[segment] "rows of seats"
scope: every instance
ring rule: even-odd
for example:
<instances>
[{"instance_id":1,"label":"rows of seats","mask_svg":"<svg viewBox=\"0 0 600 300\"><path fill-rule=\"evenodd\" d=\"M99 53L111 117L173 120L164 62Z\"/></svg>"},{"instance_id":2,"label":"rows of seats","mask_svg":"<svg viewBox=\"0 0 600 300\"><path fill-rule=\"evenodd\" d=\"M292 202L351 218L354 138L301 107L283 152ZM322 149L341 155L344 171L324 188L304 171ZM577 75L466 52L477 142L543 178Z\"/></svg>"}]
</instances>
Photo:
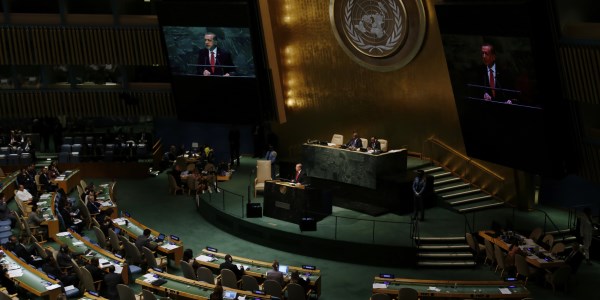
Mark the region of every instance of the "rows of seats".
<instances>
[{"instance_id":1,"label":"rows of seats","mask_svg":"<svg viewBox=\"0 0 600 300\"><path fill-rule=\"evenodd\" d=\"M7 154L3 153L0 154L0 166L6 166L23 165L27 165L31 164L33 160L32 157L31 153L23 152L21 153L11 153ZM6 147L1 147L4 148L8 148Z\"/></svg>"}]
</instances>

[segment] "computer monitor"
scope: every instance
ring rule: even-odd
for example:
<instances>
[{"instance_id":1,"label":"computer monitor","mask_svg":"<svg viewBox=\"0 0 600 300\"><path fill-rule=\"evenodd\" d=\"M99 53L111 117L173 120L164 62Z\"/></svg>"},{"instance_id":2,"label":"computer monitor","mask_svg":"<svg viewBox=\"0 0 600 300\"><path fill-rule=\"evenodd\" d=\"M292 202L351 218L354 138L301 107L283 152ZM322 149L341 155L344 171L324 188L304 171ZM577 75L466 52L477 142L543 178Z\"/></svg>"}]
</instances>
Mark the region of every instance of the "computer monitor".
<instances>
[{"instance_id":1,"label":"computer monitor","mask_svg":"<svg viewBox=\"0 0 600 300\"><path fill-rule=\"evenodd\" d=\"M286 273L288 273L288 266L282 265L280 265L278 271L279 271L285 274Z\"/></svg>"},{"instance_id":2,"label":"computer monitor","mask_svg":"<svg viewBox=\"0 0 600 300\"><path fill-rule=\"evenodd\" d=\"M223 293L223 298L226 299L236 299L237 293L233 291L231 291L225 290Z\"/></svg>"},{"instance_id":3,"label":"computer monitor","mask_svg":"<svg viewBox=\"0 0 600 300\"><path fill-rule=\"evenodd\" d=\"M164 241L165 237L165 235L166 234L160 233L156 239L155 242L159 243L163 241Z\"/></svg>"}]
</instances>

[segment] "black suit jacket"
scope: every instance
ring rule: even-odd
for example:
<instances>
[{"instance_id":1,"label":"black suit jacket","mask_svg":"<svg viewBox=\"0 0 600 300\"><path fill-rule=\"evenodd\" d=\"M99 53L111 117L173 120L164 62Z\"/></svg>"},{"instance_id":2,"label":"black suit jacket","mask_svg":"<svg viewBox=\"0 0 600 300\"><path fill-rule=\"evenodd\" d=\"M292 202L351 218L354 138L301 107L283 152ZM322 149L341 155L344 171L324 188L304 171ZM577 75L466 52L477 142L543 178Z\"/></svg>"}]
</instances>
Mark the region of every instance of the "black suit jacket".
<instances>
[{"instance_id":1,"label":"black suit jacket","mask_svg":"<svg viewBox=\"0 0 600 300\"><path fill-rule=\"evenodd\" d=\"M354 139L351 139L346 145L347 147L351 147L360 148L362 147L362 140L358 137Z\"/></svg>"},{"instance_id":2,"label":"black suit jacket","mask_svg":"<svg viewBox=\"0 0 600 300\"><path fill-rule=\"evenodd\" d=\"M307 173L303 170L301 170L299 175L296 178L296 171L294 174L294 178L291 178L296 182L302 184L307 184L308 182L308 178Z\"/></svg>"},{"instance_id":3,"label":"black suit jacket","mask_svg":"<svg viewBox=\"0 0 600 300\"><path fill-rule=\"evenodd\" d=\"M227 73L234 76L235 69L232 58L231 54L227 51L221 48L222 47L217 47L215 61L215 69L213 73L211 70L210 61L210 57L208 49L204 48L199 51L199 55L197 65L202 65L197 68L198 75L203 75L204 70L208 70L213 75L223 75Z\"/></svg>"},{"instance_id":4,"label":"black suit jacket","mask_svg":"<svg viewBox=\"0 0 600 300\"><path fill-rule=\"evenodd\" d=\"M493 96L492 89L490 88L489 75L489 70L487 66L484 67L483 74L483 86L487 87L484 91L479 97L483 98L483 94L487 93L491 96L493 101L506 102L508 99L513 101L517 99L518 94L503 90L505 89L514 90L515 88L514 77L508 70L500 68L496 63L495 73L495 82L494 82L496 90L495 96Z\"/></svg>"},{"instance_id":5,"label":"black suit jacket","mask_svg":"<svg viewBox=\"0 0 600 300\"><path fill-rule=\"evenodd\" d=\"M373 143L371 142L370 141L368 146L373 150L381 150L381 145L379 141L377 140Z\"/></svg>"},{"instance_id":6,"label":"black suit jacket","mask_svg":"<svg viewBox=\"0 0 600 300\"><path fill-rule=\"evenodd\" d=\"M119 299L119 293L118 295L117 285L121 283L122 283L122 278L120 274L113 273L109 273L104 275L104 282L106 289L106 297L110 299Z\"/></svg>"}]
</instances>

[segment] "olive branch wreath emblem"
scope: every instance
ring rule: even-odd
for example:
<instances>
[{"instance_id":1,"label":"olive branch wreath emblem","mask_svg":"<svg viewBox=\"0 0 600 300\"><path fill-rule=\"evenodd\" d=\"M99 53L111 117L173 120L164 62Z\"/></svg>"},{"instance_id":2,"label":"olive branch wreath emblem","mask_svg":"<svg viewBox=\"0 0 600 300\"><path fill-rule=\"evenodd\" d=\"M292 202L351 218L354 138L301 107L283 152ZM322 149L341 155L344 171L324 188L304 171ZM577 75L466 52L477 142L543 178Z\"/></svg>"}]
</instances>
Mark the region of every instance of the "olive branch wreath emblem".
<instances>
[{"instance_id":1,"label":"olive branch wreath emblem","mask_svg":"<svg viewBox=\"0 0 600 300\"><path fill-rule=\"evenodd\" d=\"M345 28L350 38L357 47L370 53L376 50L382 53L393 49L394 47L400 40L403 27L403 23L400 14L401 12L397 3L393 0L387 0L387 3L393 14L395 23L393 31L384 45L374 45L366 44L364 40L359 33L355 31L351 21L352 13L352 9L354 5L354 0L349 0L344 10L344 14Z\"/></svg>"}]
</instances>

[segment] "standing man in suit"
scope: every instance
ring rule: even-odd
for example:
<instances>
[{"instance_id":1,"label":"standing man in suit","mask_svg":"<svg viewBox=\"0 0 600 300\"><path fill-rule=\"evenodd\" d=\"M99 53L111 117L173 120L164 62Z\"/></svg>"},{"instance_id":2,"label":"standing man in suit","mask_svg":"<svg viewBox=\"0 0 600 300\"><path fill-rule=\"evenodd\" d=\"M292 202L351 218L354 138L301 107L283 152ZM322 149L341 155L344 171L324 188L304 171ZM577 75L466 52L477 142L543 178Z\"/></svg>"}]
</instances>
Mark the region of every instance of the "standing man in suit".
<instances>
[{"instance_id":1,"label":"standing man in suit","mask_svg":"<svg viewBox=\"0 0 600 300\"><path fill-rule=\"evenodd\" d=\"M417 219L420 214L420 221L424 221L424 200L423 198L426 187L426 178L423 170L417 170L417 175L414 180L412 188L413 192L413 206L414 210L413 219Z\"/></svg>"},{"instance_id":2,"label":"standing man in suit","mask_svg":"<svg viewBox=\"0 0 600 300\"><path fill-rule=\"evenodd\" d=\"M303 185L307 183L307 176L306 172L302 169L302 165L301 163L297 163L295 169L295 174L293 179L292 180L293 183L297 183Z\"/></svg>"},{"instance_id":3,"label":"standing man in suit","mask_svg":"<svg viewBox=\"0 0 600 300\"><path fill-rule=\"evenodd\" d=\"M198 60L198 72L200 75L207 76L217 75L222 76L229 76L234 75L235 69L232 58L230 53L221 47L218 47L218 38L216 34L208 31L204 36L205 48L200 50Z\"/></svg>"},{"instance_id":4,"label":"standing man in suit","mask_svg":"<svg viewBox=\"0 0 600 300\"><path fill-rule=\"evenodd\" d=\"M358 135L358 133L354 131L352 139L346 144L347 147L351 149L357 149L362 147L362 141Z\"/></svg>"},{"instance_id":5,"label":"standing man in suit","mask_svg":"<svg viewBox=\"0 0 600 300\"><path fill-rule=\"evenodd\" d=\"M489 88L484 91L483 99L487 101L496 101L503 102L507 104L512 104L515 100L513 95L507 95L505 91L501 90L510 87L510 76L505 72L508 71L504 69L498 68L496 61L496 54L494 46L490 43L486 43L481 46L481 54L482 60L485 65L484 87L485 86Z\"/></svg>"},{"instance_id":6,"label":"standing man in suit","mask_svg":"<svg viewBox=\"0 0 600 300\"><path fill-rule=\"evenodd\" d=\"M107 298L112 300L115 299L119 299L119 293L118 295L117 285L122 283L122 276L119 274L115 273L115 268L112 264L108 268L107 273L105 274L103 279L106 290L105 295Z\"/></svg>"}]
</instances>

